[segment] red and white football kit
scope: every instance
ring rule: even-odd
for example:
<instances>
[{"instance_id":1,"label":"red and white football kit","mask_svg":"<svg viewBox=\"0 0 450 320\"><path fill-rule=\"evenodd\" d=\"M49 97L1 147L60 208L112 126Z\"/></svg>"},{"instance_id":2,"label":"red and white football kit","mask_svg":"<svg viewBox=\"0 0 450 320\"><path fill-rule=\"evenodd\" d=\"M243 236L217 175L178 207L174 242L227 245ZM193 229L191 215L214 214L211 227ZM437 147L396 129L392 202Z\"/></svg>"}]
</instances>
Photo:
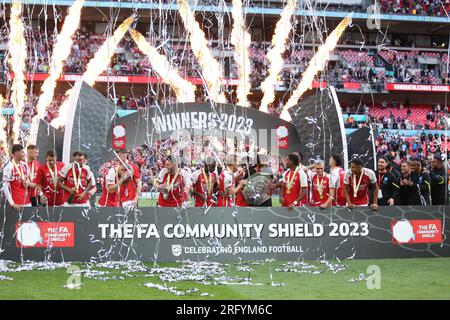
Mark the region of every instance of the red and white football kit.
<instances>
[{"instance_id":1,"label":"red and white football kit","mask_svg":"<svg viewBox=\"0 0 450 320\"><path fill-rule=\"evenodd\" d=\"M202 169L195 171L192 175L192 180L194 191L206 197L206 204L202 197L201 197L196 194L194 195L195 203L195 207L202 207L206 205L207 207L217 205L213 202L214 200L214 186L217 182L217 177L216 173L212 172L207 175L205 171Z\"/></svg>"},{"instance_id":2,"label":"red and white football kit","mask_svg":"<svg viewBox=\"0 0 450 320\"><path fill-rule=\"evenodd\" d=\"M35 178L36 180L37 173L40 166L39 162L36 160L34 160L27 163L29 170L29 176L30 182L35 183L36 183ZM29 187L29 194L30 198L35 198L37 197L37 193L36 188Z\"/></svg>"},{"instance_id":3,"label":"red and white football kit","mask_svg":"<svg viewBox=\"0 0 450 320\"><path fill-rule=\"evenodd\" d=\"M310 206L319 206L325 203L329 198L331 194L331 189L333 189L331 176L328 174L324 174L321 178L314 172L310 173L311 183L311 197Z\"/></svg>"},{"instance_id":4,"label":"red and white football kit","mask_svg":"<svg viewBox=\"0 0 450 320\"><path fill-rule=\"evenodd\" d=\"M59 176L64 179L64 185L71 189L75 188L76 191L70 204L68 201L71 197L71 194L65 191L64 194L64 205L71 206L89 206L89 194L85 195L82 199L78 199L81 194L90 186L95 186L95 179L92 179L93 175L90 169L87 165L80 166L75 163L70 164L65 166L60 170Z\"/></svg>"},{"instance_id":5,"label":"red and white football kit","mask_svg":"<svg viewBox=\"0 0 450 320\"><path fill-rule=\"evenodd\" d=\"M37 172L36 176L35 183L41 186L42 191L44 195L47 199L47 206L60 206L64 204L64 190L57 187L57 179L59 173L65 165L61 162L56 162L55 166L51 167L47 164L40 166Z\"/></svg>"},{"instance_id":6,"label":"red and white football kit","mask_svg":"<svg viewBox=\"0 0 450 320\"><path fill-rule=\"evenodd\" d=\"M331 174L332 184L335 190L335 200L333 200L333 206L346 206L346 202L344 188L345 171L343 168L339 167L338 168L334 168L331 170Z\"/></svg>"},{"instance_id":7,"label":"red and white football kit","mask_svg":"<svg viewBox=\"0 0 450 320\"><path fill-rule=\"evenodd\" d=\"M227 207L234 206L234 198L232 195L231 197L227 195L227 188L232 187L234 187L234 183L233 172L227 168L225 168L221 173L219 177L219 193L218 202L217 206L222 207Z\"/></svg>"},{"instance_id":8,"label":"red and white football kit","mask_svg":"<svg viewBox=\"0 0 450 320\"><path fill-rule=\"evenodd\" d=\"M308 186L307 176L301 167L297 167L293 172L289 169L284 173L283 178L283 183L282 187L283 189L284 201L282 204L283 207L286 207L290 205L299 198L302 188L307 188ZM303 200L307 198L306 196L295 206L301 206L307 204Z\"/></svg>"},{"instance_id":9,"label":"red and white football kit","mask_svg":"<svg viewBox=\"0 0 450 320\"><path fill-rule=\"evenodd\" d=\"M132 168L132 175L129 179L119 186L119 202L120 206L125 207L132 205L133 201L137 195L137 181L141 179L140 169L137 165L131 162L127 162ZM110 181L112 178L110 176Z\"/></svg>"},{"instance_id":10,"label":"red and white football kit","mask_svg":"<svg viewBox=\"0 0 450 320\"><path fill-rule=\"evenodd\" d=\"M163 168L160 172L156 181L160 184L165 184L168 189L162 190L159 195L158 200L158 206L163 207L180 207L184 201L188 201L188 195L186 191L190 186L190 182L191 178L186 170L179 168L176 171L173 176L167 168Z\"/></svg>"},{"instance_id":11,"label":"red and white football kit","mask_svg":"<svg viewBox=\"0 0 450 320\"><path fill-rule=\"evenodd\" d=\"M351 203L358 206L367 206L369 203L369 195L368 195L370 184L377 184L376 174L370 169L366 168L362 168L362 172L360 176L353 175L350 169L346 172L344 180L344 184L348 189L349 194Z\"/></svg>"},{"instance_id":12,"label":"red and white football kit","mask_svg":"<svg viewBox=\"0 0 450 320\"><path fill-rule=\"evenodd\" d=\"M5 166L3 173L3 189L7 199L11 206L14 204L24 206L30 206L29 187L25 188L23 185L23 181L29 179L29 169L25 161L21 161L17 164L14 160L10 160Z\"/></svg>"},{"instance_id":13,"label":"red and white football kit","mask_svg":"<svg viewBox=\"0 0 450 320\"><path fill-rule=\"evenodd\" d=\"M115 185L118 181L118 173L116 167L113 167L108 170L107 174L103 177L102 182L102 195L98 201L98 204L103 207L119 207L118 191L111 192L108 190L108 186Z\"/></svg>"}]
</instances>

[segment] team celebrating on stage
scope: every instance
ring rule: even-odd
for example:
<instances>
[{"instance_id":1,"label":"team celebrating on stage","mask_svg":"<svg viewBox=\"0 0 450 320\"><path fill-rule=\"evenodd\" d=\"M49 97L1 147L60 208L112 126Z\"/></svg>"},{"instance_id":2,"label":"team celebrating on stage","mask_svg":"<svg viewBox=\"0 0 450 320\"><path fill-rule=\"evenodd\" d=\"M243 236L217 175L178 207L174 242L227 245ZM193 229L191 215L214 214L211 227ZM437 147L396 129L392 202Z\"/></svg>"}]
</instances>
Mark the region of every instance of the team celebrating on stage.
<instances>
[{"instance_id":1,"label":"team celebrating on stage","mask_svg":"<svg viewBox=\"0 0 450 320\"><path fill-rule=\"evenodd\" d=\"M376 171L364 167L363 161L356 158L351 160L348 171L343 170L343 159L337 155L331 156L329 160L330 173L325 172L325 164L323 160L317 160L309 166L302 165L301 153L295 152L282 159L284 172L280 172L279 179L268 166L266 155L259 154L255 165L250 165L248 156L237 159L235 154L227 154L219 164L213 157L208 157L192 172L190 167L179 165L174 157L167 156L163 167L154 181L154 188L158 192L157 207L188 207L189 197L193 197L195 207L241 207L250 206L246 198L245 187L254 173L263 173L270 176L270 182L267 186L267 198L258 206L272 206L272 194L278 193L281 205L290 209L300 206L312 206L324 209L332 206L363 207L369 206L376 211L378 206L397 205L441 205L447 202L447 180L442 159L438 155L433 159L430 172L426 170L419 159L413 159L402 163L398 171L387 157L379 157ZM25 148L17 144L12 147L12 159L5 164L3 171L3 191L9 205L18 211L23 207L32 206L64 206L89 207L92 198L98 206L136 208L142 189L140 168L130 160L126 151L116 151L116 156L102 178L101 185L102 193L97 201L96 197L97 189L95 177L88 164L87 154L78 150L72 154L72 163L66 164L59 161L54 150L47 150L45 163L41 164L37 161L39 150L33 144Z\"/></svg>"}]
</instances>

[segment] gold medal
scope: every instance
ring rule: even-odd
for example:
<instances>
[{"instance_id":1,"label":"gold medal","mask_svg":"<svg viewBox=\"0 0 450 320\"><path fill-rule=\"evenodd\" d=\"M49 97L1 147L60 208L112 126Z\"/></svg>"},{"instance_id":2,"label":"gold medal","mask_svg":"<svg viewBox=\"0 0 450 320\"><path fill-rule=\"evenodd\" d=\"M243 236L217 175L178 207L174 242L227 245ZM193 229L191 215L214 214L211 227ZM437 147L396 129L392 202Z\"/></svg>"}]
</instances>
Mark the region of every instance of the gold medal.
<instances>
[{"instance_id":1,"label":"gold medal","mask_svg":"<svg viewBox=\"0 0 450 320\"><path fill-rule=\"evenodd\" d=\"M321 180L319 180L319 176L317 176L317 189L319 193L319 196L321 200L324 198L323 193L323 181L324 180L323 176Z\"/></svg>"}]
</instances>

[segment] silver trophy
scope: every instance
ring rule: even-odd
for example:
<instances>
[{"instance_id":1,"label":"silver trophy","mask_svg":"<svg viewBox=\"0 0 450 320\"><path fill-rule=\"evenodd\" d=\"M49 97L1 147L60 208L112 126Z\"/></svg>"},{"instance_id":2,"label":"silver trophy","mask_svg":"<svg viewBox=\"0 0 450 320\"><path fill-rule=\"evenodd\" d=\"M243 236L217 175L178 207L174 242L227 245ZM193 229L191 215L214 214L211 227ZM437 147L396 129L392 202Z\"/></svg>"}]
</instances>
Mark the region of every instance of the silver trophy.
<instances>
[{"instance_id":1,"label":"silver trophy","mask_svg":"<svg viewBox=\"0 0 450 320\"><path fill-rule=\"evenodd\" d=\"M270 185L272 181L272 174L266 171L267 172L262 172L253 174L248 180L242 191L244 197L249 205L256 206L260 205L271 198L270 191Z\"/></svg>"}]
</instances>

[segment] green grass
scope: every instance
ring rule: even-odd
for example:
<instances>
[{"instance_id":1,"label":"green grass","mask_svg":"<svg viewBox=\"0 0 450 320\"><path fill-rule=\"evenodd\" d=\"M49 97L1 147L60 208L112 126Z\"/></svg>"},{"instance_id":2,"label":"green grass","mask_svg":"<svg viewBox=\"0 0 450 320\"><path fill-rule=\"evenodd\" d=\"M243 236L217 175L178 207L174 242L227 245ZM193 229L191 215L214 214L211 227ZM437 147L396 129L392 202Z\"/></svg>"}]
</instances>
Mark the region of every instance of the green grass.
<instances>
[{"instance_id":1,"label":"green grass","mask_svg":"<svg viewBox=\"0 0 450 320\"><path fill-rule=\"evenodd\" d=\"M398 259L345 261L346 269L334 274L330 271L325 271L319 274L303 274L279 272L272 271L274 282L286 284L282 286L272 286L269 274L269 263L251 266L255 270L250 273L252 283L262 283L262 286L236 285L205 285L190 281L171 283L166 284L181 290L197 288L201 291L184 296L175 296L174 294L143 286L146 282L163 283L155 277L144 277L142 273L137 273L134 277L123 280L111 280L105 281L83 278L83 287L78 290L71 290L63 287L66 283L68 276L65 269L60 269L49 271L26 271L0 274L13 277L13 281L0 281L0 299L450 299L450 258L430 258L428 259ZM349 279L358 277L359 273L365 273L369 265L378 265L381 271L381 289L368 290L365 281L349 283ZM234 263L227 267L227 276L238 276L247 277L249 273L237 271ZM207 292L213 296L201 297L201 292ZM272 263L272 270L282 263ZM159 266L177 266L172 263ZM311 263L321 267L316 261Z\"/></svg>"},{"instance_id":2,"label":"green grass","mask_svg":"<svg viewBox=\"0 0 450 320\"><path fill-rule=\"evenodd\" d=\"M157 201L157 199L145 198L140 198L138 202L139 206L142 207L156 207ZM279 207L281 206L278 195L273 195L272 198L272 206L275 207ZM192 206L194 203L194 202L192 198L190 200Z\"/></svg>"}]
</instances>

